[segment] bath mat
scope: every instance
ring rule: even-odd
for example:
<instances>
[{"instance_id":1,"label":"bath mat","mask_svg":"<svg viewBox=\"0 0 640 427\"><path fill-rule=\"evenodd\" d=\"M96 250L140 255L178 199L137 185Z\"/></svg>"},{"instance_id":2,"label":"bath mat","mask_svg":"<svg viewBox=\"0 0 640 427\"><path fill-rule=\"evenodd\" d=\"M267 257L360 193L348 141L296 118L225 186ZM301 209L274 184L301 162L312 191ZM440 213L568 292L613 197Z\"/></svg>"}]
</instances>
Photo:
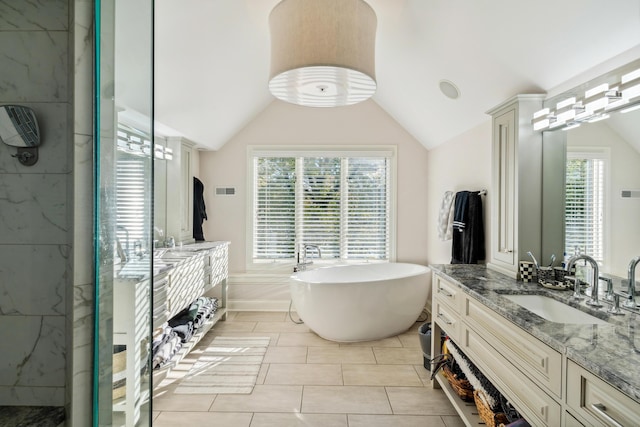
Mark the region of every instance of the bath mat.
<instances>
[{"instance_id":1,"label":"bath mat","mask_svg":"<svg viewBox=\"0 0 640 427\"><path fill-rule=\"evenodd\" d=\"M205 349L177 387L174 393L181 394L249 394L253 391L263 359L270 341L270 337L215 337L211 344Z\"/></svg>"}]
</instances>

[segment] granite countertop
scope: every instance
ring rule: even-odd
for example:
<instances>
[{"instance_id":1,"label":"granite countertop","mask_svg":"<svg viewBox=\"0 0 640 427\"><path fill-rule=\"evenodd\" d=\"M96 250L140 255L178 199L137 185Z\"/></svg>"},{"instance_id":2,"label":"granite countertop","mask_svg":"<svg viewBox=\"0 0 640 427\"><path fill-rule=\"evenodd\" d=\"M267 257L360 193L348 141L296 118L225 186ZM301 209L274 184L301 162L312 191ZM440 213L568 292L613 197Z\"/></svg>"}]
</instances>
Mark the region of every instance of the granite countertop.
<instances>
[{"instance_id":1,"label":"granite countertop","mask_svg":"<svg viewBox=\"0 0 640 427\"><path fill-rule=\"evenodd\" d=\"M579 303L571 299L573 291L553 290L544 288L536 283L523 283L498 272L488 269L483 265L473 265L456 264L452 265L434 265L430 266L435 273L460 286L463 291L561 353L566 354L568 358L604 380L640 403L640 315L626 311L624 316L612 316L606 312L608 304L597 310L585 305L586 298ZM510 294L533 294L544 295L563 302L604 320L608 324L566 324L552 322L542 318L517 304L503 297Z\"/></svg>"},{"instance_id":2,"label":"granite countertop","mask_svg":"<svg viewBox=\"0 0 640 427\"><path fill-rule=\"evenodd\" d=\"M58 427L64 424L65 418L65 411L64 407L48 407L26 406L0 406L0 426L31 427L29 426L48 427Z\"/></svg>"},{"instance_id":3,"label":"granite countertop","mask_svg":"<svg viewBox=\"0 0 640 427\"><path fill-rule=\"evenodd\" d=\"M182 261L193 256L199 251L208 250L229 243L222 241L216 241L212 242L201 242L174 248L164 248L155 250L153 260L153 277L169 271L174 268ZM132 258L125 263L116 265L114 269L114 274L118 279L129 280L136 282L149 278L150 274L150 257L143 257L142 259Z\"/></svg>"}]
</instances>

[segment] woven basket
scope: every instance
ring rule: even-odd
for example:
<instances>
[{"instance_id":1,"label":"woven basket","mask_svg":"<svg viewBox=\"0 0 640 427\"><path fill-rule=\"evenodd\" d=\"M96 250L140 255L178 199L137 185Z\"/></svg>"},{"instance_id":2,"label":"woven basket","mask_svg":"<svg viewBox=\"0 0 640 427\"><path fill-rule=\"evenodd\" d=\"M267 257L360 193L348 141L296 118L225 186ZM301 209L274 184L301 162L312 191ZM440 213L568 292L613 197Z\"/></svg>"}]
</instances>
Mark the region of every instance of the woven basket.
<instances>
[{"instance_id":1,"label":"woven basket","mask_svg":"<svg viewBox=\"0 0 640 427\"><path fill-rule=\"evenodd\" d=\"M484 394L481 390L475 390L473 393L473 397L480 417L483 422L489 427L498 427L505 424L509 423L508 419L504 413L494 413L486 402L486 398Z\"/></svg>"},{"instance_id":2,"label":"woven basket","mask_svg":"<svg viewBox=\"0 0 640 427\"><path fill-rule=\"evenodd\" d=\"M474 400L473 388L468 379L460 378L451 371L449 367L445 365L442 369L444 376L457 394L463 401L469 402Z\"/></svg>"}]
</instances>

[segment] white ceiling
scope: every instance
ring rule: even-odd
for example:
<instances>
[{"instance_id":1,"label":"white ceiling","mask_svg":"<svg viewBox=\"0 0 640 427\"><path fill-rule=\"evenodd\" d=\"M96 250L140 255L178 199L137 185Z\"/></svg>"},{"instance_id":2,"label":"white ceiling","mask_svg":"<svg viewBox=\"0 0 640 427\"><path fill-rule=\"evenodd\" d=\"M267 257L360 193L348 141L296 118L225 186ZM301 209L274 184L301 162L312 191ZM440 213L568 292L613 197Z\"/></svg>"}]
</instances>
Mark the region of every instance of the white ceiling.
<instances>
[{"instance_id":1,"label":"white ceiling","mask_svg":"<svg viewBox=\"0 0 640 427\"><path fill-rule=\"evenodd\" d=\"M640 52L640 0L367 0L375 10L378 18L376 49L376 70L378 90L372 99L429 150L487 120L486 111L515 94L548 92L585 71L628 51ZM165 133L184 136L206 149L218 150L272 102L277 102L268 91L269 49L268 14L278 0L155 0L155 112L157 121L166 127ZM439 91L438 84L443 78L454 82L462 93L458 100L450 100Z\"/></svg>"}]
</instances>

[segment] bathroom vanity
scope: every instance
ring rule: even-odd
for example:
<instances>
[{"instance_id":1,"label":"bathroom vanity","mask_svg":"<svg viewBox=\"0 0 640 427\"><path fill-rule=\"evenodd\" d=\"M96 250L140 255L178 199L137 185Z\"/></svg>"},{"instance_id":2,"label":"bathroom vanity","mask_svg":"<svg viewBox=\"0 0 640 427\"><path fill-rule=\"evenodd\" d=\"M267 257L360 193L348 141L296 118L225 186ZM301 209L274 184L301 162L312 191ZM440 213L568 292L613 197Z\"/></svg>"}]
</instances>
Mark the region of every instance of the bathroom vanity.
<instances>
[{"instance_id":1,"label":"bathroom vanity","mask_svg":"<svg viewBox=\"0 0 640 427\"><path fill-rule=\"evenodd\" d=\"M156 253L153 262L153 277L149 277L148 261L137 263L134 259L118 269L114 282L114 303L113 344L126 347L124 372L114 372L114 379L124 377L126 381L121 397L114 395L113 412L124 412L127 425L134 425L139 418L142 405L149 401L150 392L149 373L143 368L147 366L150 328L156 330L202 295L218 297L218 307L215 313L171 359L169 363L153 372L153 384L157 385L191 350L208 331L220 320L226 320L227 281L228 275L228 242L202 242ZM148 297L153 291L153 298Z\"/></svg>"},{"instance_id":2,"label":"bathroom vanity","mask_svg":"<svg viewBox=\"0 0 640 427\"><path fill-rule=\"evenodd\" d=\"M635 337L635 330L640 328L639 315L628 312L622 317L606 314L606 307L594 310L571 300L571 292L544 289L536 283L524 283L481 265L433 265L433 306L432 337L439 337L442 330L497 388L532 426L637 425L640 421L640 337ZM476 425L479 421L476 408L460 400L443 376L437 375L433 387L442 387L467 426ZM550 299L562 305L560 313L564 322L546 320L547 312L533 313L538 309L522 302L521 295L531 296L535 299ZM440 342L432 339L432 354L441 354Z\"/></svg>"}]
</instances>

